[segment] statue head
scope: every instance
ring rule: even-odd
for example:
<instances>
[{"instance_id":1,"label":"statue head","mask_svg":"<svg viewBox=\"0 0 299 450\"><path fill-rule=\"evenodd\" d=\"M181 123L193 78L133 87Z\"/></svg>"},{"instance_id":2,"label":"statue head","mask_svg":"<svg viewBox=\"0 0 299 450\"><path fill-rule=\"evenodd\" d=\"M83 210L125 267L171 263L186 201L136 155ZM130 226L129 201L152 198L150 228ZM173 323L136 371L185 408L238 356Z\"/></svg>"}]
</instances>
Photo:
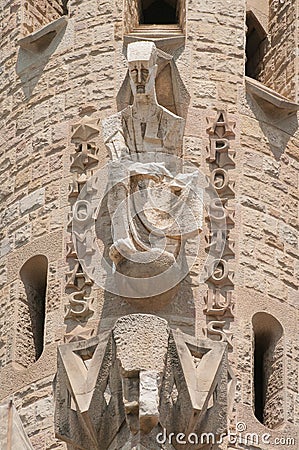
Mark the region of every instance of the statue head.
<instances>
[{"instance_id":1,"label":"statue head","mask_svg":"<svg viewBox=\"0 0 299 450\"><path fill-rule=\"evenodd\" d=\"M157 53L155 43L148 41L134 42L128 45L127 56L130 80L131 88L134 96L153 93L155 90L155 79L157 71L157 67L156 63Z\"/></svg>"}]
</instances>

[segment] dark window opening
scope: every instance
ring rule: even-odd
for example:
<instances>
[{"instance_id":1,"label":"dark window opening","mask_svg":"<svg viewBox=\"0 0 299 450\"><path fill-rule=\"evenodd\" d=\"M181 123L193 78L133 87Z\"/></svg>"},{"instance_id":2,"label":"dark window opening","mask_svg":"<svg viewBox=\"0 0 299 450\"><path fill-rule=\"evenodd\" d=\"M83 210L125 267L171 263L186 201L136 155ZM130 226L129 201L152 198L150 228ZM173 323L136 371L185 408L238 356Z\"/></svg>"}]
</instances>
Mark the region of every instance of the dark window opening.
<instances>
[{"instance_id":1,"label":"dark window opening","mask_svg":"<svg viewBox=\"0 0 299 450\"><path fill-rule=\"evenodd\" d=\"M263 417L265 401L265 388L264 359L265 353L269 344L269 336L264 336L261 334L256 334L255 338L254 367L254 379L255 401L255 415L258 420L263 424Z\"/></svg>"},{"instance_id":2,"label":"dark window opening","mask_svg":"<svg viewBox=\"0 0 299 450\"><path fill-rule=\"evenodd\" d=\"M254 341L254 410L256 418L263 424L269 428L273 428L278 424L270 422L275 414L270 414L273 407L273 400L279 396L283 386L283 371L278 372L277 367L279 367L278 361L281 358L279 348L282 344L281 340L283 333L280 323L271 315L264 313L257 313L253 319ZM273 375L275 370L275 378ZM276 384L274 386L273 379Z\"/></svg>"},{"instance_id":3,"label":"dark window opening","mask_svg":"<svg viewBox=\"0 0 299 450\"><path fill-rule=\"evenodd\" d=\"M68 0L62 0L62 9L63 15L68 15L69 11L68 10Z\"/></svg>"},{"instance_id":4,"label":"dark window opening","mask_svg":"<svg viewBox=\"0 0 299 450\"><path fill-rule=\"evenodd\" d=\"M38 255L31 258L24 264L20 271L20 276L25 288L28 312L29 316L28 321L30 329L29 331L32 336L33 344L33 348L35 353L34 357L35 361L40 357L43 351L44 345L45 308L45 304L47 283L48 262L46 257L42 255Z\"/></svg>"},{"instance_id":5,"label":"dark window opening","mask_svg":"<svg viewBox=\"0 0 299 450\"><path fill-rule=\"evenodd\" d=\"M264 69L265 60L264 62L267 46L267 37L265 31L256 18L250 11L246 17L246 24L247 28L246 39L246 58L245 75L255 79L259 80L261 74Z\"/></svg>"},{"instance_id":6,"label":"dark window opening","mask_svg":"<svg viewBox=\"0 0 299 450\"><path fill-rule=\"evenodd\" d=\"M145 0L141 0L141 5L140 24L146 24L151 25L158 24L156 25L165 24L177 24L178 22L177 6L178 0L157 0L153 1Z\"/></svg>"}]
</instances>

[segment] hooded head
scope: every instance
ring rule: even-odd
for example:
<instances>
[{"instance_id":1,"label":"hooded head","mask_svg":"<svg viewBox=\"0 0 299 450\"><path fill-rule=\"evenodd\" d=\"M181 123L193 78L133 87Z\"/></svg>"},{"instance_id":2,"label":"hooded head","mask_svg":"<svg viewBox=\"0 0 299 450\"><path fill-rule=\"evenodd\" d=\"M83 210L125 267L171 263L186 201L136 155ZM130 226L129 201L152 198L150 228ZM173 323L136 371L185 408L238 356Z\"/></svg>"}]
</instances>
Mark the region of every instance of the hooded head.
<instances>
[{"instance_id":1,"label":"hooded head","mask_svg":"<svg viewBox=\"0 0 299 450\"><path fill-rule=\"evenodd\" d=\"M129 44L127 54L129 72L131 88L134 96L146 94L149 95L155 91L155 81L157 70L156 60L157 56L156 45L152 42L146 41L142 41Z\"/></svg>"}]
</instances>

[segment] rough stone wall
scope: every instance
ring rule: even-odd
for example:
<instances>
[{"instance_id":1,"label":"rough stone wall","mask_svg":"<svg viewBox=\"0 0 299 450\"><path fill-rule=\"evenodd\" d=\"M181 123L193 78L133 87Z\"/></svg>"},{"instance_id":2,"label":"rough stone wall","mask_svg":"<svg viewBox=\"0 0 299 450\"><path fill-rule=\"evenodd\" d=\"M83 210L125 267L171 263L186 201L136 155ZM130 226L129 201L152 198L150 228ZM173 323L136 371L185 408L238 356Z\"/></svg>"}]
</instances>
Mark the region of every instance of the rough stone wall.
<instances>
[{"instance_id":1,"label":"rough stone wall","mask_svg":"<svg viewBox=\"0 0 299 450\"><path fill-rule=\"evenodd\" d=\"M59 35L51 48L40 54L29 54L18 46L17 41L24 36L23 21L20 4L12 2L1 3L2 38L1 43L2 66L1 85L1 216L1 314L0 318L1 400L12 395L34 448L65 448L65 444L58 443L54 437L53 381L56 370L56 345L63 337L65 275L67 268L65 257L67 240L65 234L69 211L68 194L71 177L70 170L70 155L74 150L68 146L71 124L77 121L80 109L88 102L92 102L100 112L113 108L114 82L114 39L113 4L109 3L81 2L72 3L71 15L66 32ZM20 272L22 265L31 257L39 254L45 255L49 262L46 301L46 314L44 352L37 362L33 362L34 356L27 344L33 338L28 322L28 312L22 303ZM34 30L60 16L60 12L35 25Z\"/></svg>"},{"instance_id":2,"label":"rough stone wall","mask_svg":"<svg viewBox=\"0 0 299 450\"><path fill-rule=\"evenodd\" d=\"M243 123L247 128L249 135L244 149L243 176L246 181L241 188L240 202L243 207L242 248L241 262L244 267L243 280L245 286L280 300L295 306L296 278L297 219L296 204L298 200L297 193L297 178L298 162L292 155L292 147L298 145L292 137L268 123L264 125L264 132L269 139L277 138L291 140L289 147L282 152L283 142L273 142L281 146L272 146L268 143L258 142L257 136L262 136L260 126L255 119L243 118Z\"/></svg>"},{"instance_id":3,"label":"rough stone wall","mask_svg":"<svg viewBox=\"0 0 299 450\"><path fill-rule=\"evenodd\" d=\"M17 363L26 367L30 364L34 363L36 359L35 354L34 336L31 317L29 304L28 304L26 292L24 285L19 283L19 289L15 291L17 292L16 298L18 299L17 306L17 317L16 319L17 323L17 327L15 335L16 344L15 345L16 355L15 353L14 359ZM33 302L37 301L39 300L38 296L34 297Z\"/></svg>"},{"instance_id":4,"label":"rough stone wall","mask_svg":"<svg viewBox=\"0 0 299 450\"><path fill-rule=\"evenodd\" d=\"M64 14L64 9L63 0L41 0L37 2L33 0L22 0L22 20L23 32L24 36L37 30L48 23L60 17Z\"/></svg>"},{"instance_id":5,"label":"rough stone wall","mask_svg":"<svg viewBox=\"0 0 299 450\"><path fill-rule=\"evenodd\" d=\"M239 252L239 266L236 272L239 287L237 296L239 311L238 315L242 324L242 332L236 332L235 345L243 350L238 351L238 365L241 372L243 400L247 414L251 415L252 401L252 343L251 318L254 313L264 310L274 315L284 328L284 367L295 367L298 349L293 336L298 334L297 324L298 318L298 257L297 253L298 225L297 207L298 199L298 133L296 116L281 119L274 122L270 115L264 114L258 104L248 96L246 101L240 104L242 127L242 156L239 167L243 167L239 193L239 206L241 210L241 223L235 226L241 231L238 244ZM284 398L268 407L267 414L273 418L277 415L285 418L285 427L298 421L296 399L294 393L298 380L293 371L286 369L284 381ZM270 377L275 377L275 369ZM244 339L240 338L244 332Z\"/></svg>"},{"instance_id":6,"label":"rough stone wall","mask_svg":"<svg viewBox=\"0 0 299 450\"><path fill-rule=\"evenodd\" d=\"M266 32L268 31L269 23L269 2L266 0L260 1L262 2L255 0L247 0L246 5L246 10L248 11L252 11L255 16L258 20Z\"/></svg>"},{"instance_id":7,"label":"rough stone wall","mask_svg":"<svg viewBox=\"0 0 299 450\"><path fill-rule=\"evenodd\" d=\"M53 422L52 382L56 369L56 346L63 338L64 305L67 301L65 287L67 227L69 210L70 154L74 151L70 139L71 125L77 122L82 105L90 104L96 107L95 118L104 118L116 111L116 96L126 73L123 51L123 5L121 1L74 0L69 3L70 17L64 34L59 35L48 53L29 56L19 49L16 41L23 36L20 4L11 1L1 5L3 39L0 44L3 53L1 83L1 136L0 187L1 209L0 310L0 399L13 395L34 449L66 448L54 439ZM273 431L273 436L294 435L299 415L298 392L298 252L297 247L298 157L299 139L296 116L275 118L265 114L255 100L246 94L244 86L245 4L237 0L227 1L189 0L187 7L186 45L183 51L174 52L178 69L191 97L184 140L185 155L210 176L206 160L207 134L207 117L215 117L217 110L224 109L236 123L234 183L235 199L228 205L235 209L234 237L236 249L234 276L236 309L230 330L234 335L230 359L237 378L237 391L232 419L245 420L248 432L257 430L262 434L267 429L253 417L253 344L252 317L256 312L265 311L275 315L284 328L285 395L281 411L285 418L283 431ZM20 312L19 272L23 264L36 253L47 256L49 263L46 315L45 350L40 359L26 369L19 368L20 347L16 348L16 328ZM203 313L207 286L198 284L198 276L206 256L204 237L209 234L206 226L201 239L200 255L174 306L160 313L171 325L201 337L208 323ZM133 308L117 299L105 298L101 289L95 289L94 328L103 330L111 327L119 316L135 312ZM278 75L278 66L270 86L275 88L274 80L281 79L276 90L288 96L294 96L294 85L289 85L291 95L280 87L291 75ZM292 53L286 46L296 45L286 32L283 56ZM99 143L102 162L107 156L101 138ZM21 327L24 346L29 335L25 327ZM281 11L283 15L291 7L287 1ZM285 14L285 20L291 20L293 14ZM289 66L294 78L293 61Z\"/></svg>"},{"instance_id":8,"label":"rough stone wall","mask_svg":"<svg viewBox=\"0 0 299 450\"><path fill-rule=\"evenodd\" d=\"M264 409L264 425L272 429L283 423L284 419L284 369L283 367L284 363L283 359L284 347L283 338L281 341L271 346L265 356L264 361L265 368L264 369L267 386L267 391Z\"/></svg>"},{"instance_id":9,"label":"rough stone wall","mask_svg":"<svg viewBox=\"0 0 299 450\"><path fill-rule=\"evenodd\" d=\"M53 375L51 375L21 388L14 395L14 403L19 412L22 422L25 426L26 432L30 438L31 443L34 450L50 449L57 450L66 448L65 444L54 439L54 429L53 425L54 421L53 413L54 409L53 394L52 396Z\"/></svg>"},{"instance_id":10,"label":"rough stone wall","mask_svg":"<svg viewBox=\"0 0 299 450\"><path fill-rule=\"evenodd\" d=\"M138 1L136 0L131 1L129 0L125 0L124 5L124 25L123 23L124 34L128 34L129 33L135 28L139 25L139 16L140 12L139 10L140 6Z\"/></svg>"},{"instance_id":11,"label":"rough stone wall","mask_svg":"<svg viewBox=\"0 0 299 450\"><path fill-rule=\"evenodd\" d=\"M296 63L296 42L297 38L296 23L296 11L297 5L293 0L281 2L272 0L269 5L268 34L268 47L264 59L264 69L258 78L269 87L286 97L294 100L296 95L296 80L297 76L296 72L297 68Z\"/></svg>"}]
</instances>

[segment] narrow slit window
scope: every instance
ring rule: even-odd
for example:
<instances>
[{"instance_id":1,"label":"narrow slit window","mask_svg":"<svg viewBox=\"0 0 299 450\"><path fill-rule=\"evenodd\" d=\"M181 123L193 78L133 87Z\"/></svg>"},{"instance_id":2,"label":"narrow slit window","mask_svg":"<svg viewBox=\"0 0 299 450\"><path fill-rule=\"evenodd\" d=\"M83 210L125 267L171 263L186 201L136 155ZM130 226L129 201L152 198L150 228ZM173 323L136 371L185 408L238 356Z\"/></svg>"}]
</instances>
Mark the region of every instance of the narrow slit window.
<instances>
[{"instance_id":1,"label":"narrow slit window","mask_svg":"<svg viewBox=\"0 0 299 450\"><path fill-rule=\"evenodd\" d=\"M47 276L48 268L48 262L46 257L42 255L38 255L29 259L22 267L20 271L20 275L23 286L23 290L24 294L23 298L24 306L24 313L28 316L22 318L23 324L26 325L28 348L27 362L34 362L38 360L42 353L44 348L45 309L46 303Z\"/></svg>"},{"instance_id":2,"label":"narrow slit window","mask_svg":"<svg viewBox=\"0 0 299 450\"><path fill-rule=\"evenodd\" d=\"M283 408L284 400L283 359L283 329L279 322L271 315L264 313L257 313L253 318L254 344L254 412L257 419L263 424L269 428L274 428L283 422L284 418L284 412Z\"/></svg>"},{"instance_id":3,"label":"narrow slit window","mask_svg":"<svg viewBox=\"0 0 299 450\"><path fill-rule=\"evenodd\" d=\"M263 28L259 22L256 18L252 12L248 12L246 18L247 33L246 34L246 61L245 72L246 76L250 77L259 81L261 77L264 70L265 62L265 58L267 47L267 36Z\"/></svg>"},{"instance_id":4,"label":"narrow slit window","mask_svg":"<svg viewBox=\"0 0 299 450\"><path fill-rule=\"evenodd\" d=\"M178 24L178 0L141 0L141 5L140 24L151 25L163 25Z\"/></svg>"}]
</instances>

